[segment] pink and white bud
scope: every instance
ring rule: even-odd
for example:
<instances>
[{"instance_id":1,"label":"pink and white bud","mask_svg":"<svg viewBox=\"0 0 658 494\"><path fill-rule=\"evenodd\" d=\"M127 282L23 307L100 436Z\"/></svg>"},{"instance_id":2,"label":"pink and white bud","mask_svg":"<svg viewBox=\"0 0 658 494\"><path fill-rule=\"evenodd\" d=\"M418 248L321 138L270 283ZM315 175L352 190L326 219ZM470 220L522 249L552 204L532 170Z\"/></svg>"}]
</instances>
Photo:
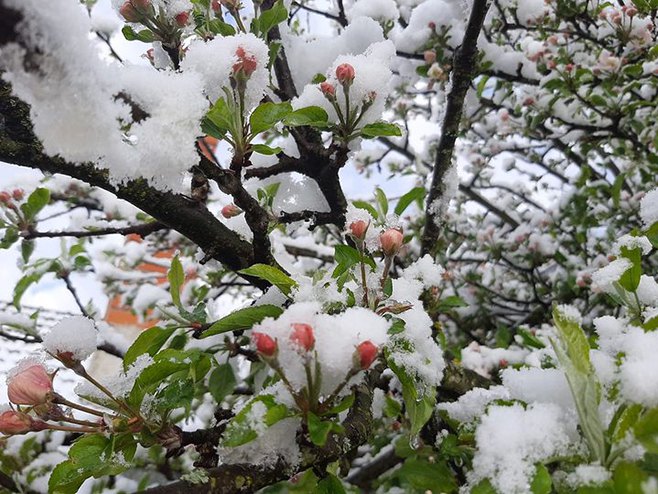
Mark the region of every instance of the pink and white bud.
<instances>
[{"instance_id":1,"label":"pink and white bud","mask_svg":"<svg viewBox=\"0 0 658 494\"><path fill-rule=\"evenodd\" d=\"M41 364L34 364L19 370L7 379L8 395L10 401L15 404L20 405L28 405L35 406L43 404L51 400L53 393L52 377Z\"/></svg>"},{"instance_id":2,"label":"pink and white bud","mask_svg":"<svg viewBox=\"0 0 658 494\"><path fill-rule=\"evenodd\" d=\"M12 410L8 410L0 413L0 433L7 435L23 434L32 430L33 420L31 417L26 414Z\"/></svg>"},{"instance_id":3,"label":"pink and white bud","mask_svg":"<svg viewBox=\"0 0 658 494\"><path fill-rule=\"evenodd\" d=\"M294 323L292 326L293 330L290 336L290 340L294 345L307 352L313 349L315 343L315 339L313 329L310 325L303 323Z\"/></svg>"},{"instance_id":4,"label":"pink and white bud","mask_svg":"<svg viewBox=\"0 0 658 494\"><path fill-rule=\"evenodd\" d=\"M184 11L176 15L175 18L176 25L181 28L185 27L188 23L190 17L189 12Z\"/></svg>"},{"instance_id":5,"label":"pink and white bud","mask_svg":"<svg viewBox=\"0 0 658 494\"><path fill-rule=\"evenodd\" d=\"M430 65L434 63L436 60L436 52L433 50L426 50L423 55L424 60L426 64Z\"/></svg>"},{"instance_id":6,"label":"pink and white bud","mask_svg":"<svg viewBox=\"0 0 658 494\"><path fill-rule=\"evenodd\" d=\"M381 234L379 239L382 250L386 256L395 256L399 251L403 243L403 233L398 229L394 228L390 228Z\"/></svg>"},{"instance_id":7,"label":"pink and white bud","mask_svg":"<svg viewBox=\"0 0 658 494\"><path fill-rule=\"evenodd\" d=\"M373 344L370 340L368 340L361 343L357 346L356 356L358 356L358 363L361 369L364 370L368 369L376 359L379 351L377 346Z\"/></svg>"},{"instance_id":8,"label":"pink and white bud","mask_svg":"<svg viewBox=\"0 0 658 494\"><path fill-rule=\"evenodd\" d=\"M229 204L229 205L224 206L221 211L222 216L227 219L235 217L243 213L243 210L233 204Z\"/></svg>"},{"instance_id":9,"label":"pink and white bud","mask_svg":"<svg viewBox=\"0 0 658 494\"><path fill-rule=\"evenodd\" d=\"M8 192L4 191L0 192L0 203L7 205L8 205L12 202L12 198L10 194Z\"/></svg>"},{"instance_id":10,"label":"pink and white bud","mask_svg":"<svg viewBox=\"0 0 658 494\"><path fill-rule=\"evenodd\" d=\"M244 74L248 79L253 73L257 67L257 61L255 56L246 52L243 47L238 47L235 53L238 61L233 65L233 74Z\"/></svg>"},{"instance_id":11,"label":"pink and white bud","mask_svg":"<svg viewBox=\"0 0 658 494\"><path fill-rule=\"evenodd\" d=\"M366 232L368 228L370 223L363 220L358 220L351 223L349 229L350 227L350 233L357 239L361 240L365 239Z\"/></svg>"},{"instance_id":12,"label":"pink and white bud","mask_svg":"<svg viewBox=\"0 0 658 494\"><path fill-rule=\"evenodd\" d=\"M21 189L14 189L12 192L12 198L16 201L21 201L24 197L24 191Z\"/></svg>"},{"instance_id":13,"label":"pink and white bud","mask_svg":"<svg viewBox=\"0 0 658 494\"><path fill-rule=\"evenodd\" d=\"M252 338L256 347L257 351L261 354L267 357L271 357L275 355L278 349L277 342L272 338L270 336L263 333L253 333Z\"/></svg>"},{"instance_id":14,"label":"pink and white bud","mask_svg":"<svg viewBox=\"0 0 658 494\"><path fill-rule=\"evenodd\" d=\"M221 2L218 0L212 0L211 5L212 10L216 13L220 13L221 11Z\"/></svg>"},{"instance_id":15,"label":"pink and white bud","mask_svg":"<svg viewBox=\"0 0 658 494\"><path fill-rule=\"evenodd\" d=\"M143 13L135 6L131 0L125 1L119 9L120 14L127 22L137 22L141 21L145 17Z\"/></svg>"},{"instance_id":16,"label":"pink and white bud","mask_svg":"<svg viewBox=\"0 0 658 494\"><path fill-rule=\"evenodd\" d=\"M338 81L341 85L345 86L349 86L353 81L355 77L355 70L352 65L345 63L337 66L335 73Z\"/></svg>"},{"instance_id":17,"label":"pink and white bud","mask_svg":"<svg viewBox=\"0 0 658 494\"><path fill-rule=\"evenodd\" d=\"M320 84L320 89L323 94L326 98L331 100L331 99L335 98L336 89L334 85L329 82L325 81Z\"/></svg>"}]
</instances>

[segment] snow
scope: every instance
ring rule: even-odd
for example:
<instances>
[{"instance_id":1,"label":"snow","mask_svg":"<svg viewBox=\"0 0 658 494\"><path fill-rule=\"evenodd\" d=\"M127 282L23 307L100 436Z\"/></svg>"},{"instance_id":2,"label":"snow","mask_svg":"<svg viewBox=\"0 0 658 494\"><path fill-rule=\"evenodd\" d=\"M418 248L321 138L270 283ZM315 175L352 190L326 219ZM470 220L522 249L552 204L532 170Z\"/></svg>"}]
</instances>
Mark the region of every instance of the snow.
<instances>
[{"instance_id":1,"label":"snow","mask_svg":"<svg viewBox=\"0 0 658 494\"><path fill-rule=\"evenodd\" d=\"M510 398L520 400L527 403L551 403L559 405L566 411L575 407L572 395L565 376L562 370L551 368L544 369L538 368L527 368L515 369L509 368L502 370L501 375L503 385L509 392Z\"/></svg>"},{"instance_id":2,"label":"snow","mask_svg":"<svg viewBox=\"0 0 658 494\"><path fill-rule=\"evenodd\" d=\"M11 44L0 49L0 57L6 70L3 77L11 83L15 94L31 105L31 115L35 131L42 141L47 155L60 155L66 160L77 163L93 162L110 170L110 179L114 184L145 176L154 187L182 191L182 178L196 158L195 140L200 133L200 120L209 106L201 90L202 82L199 74L157 71L151 67L130 65L120 68L116 63L100 59L95 44L90 41L91 22L83 7L67 0L53 0L45 10L38 0L11 0L7 5L26 13L21 30L31 49L36 50L40 71L26 71L23 64L26 54L19 45ZM137 104L150 116L139 122L132 121L130 103ZM68 56L75 45L75 57ZM66 120L67 126L59 125Z\"/></svg>"},{"instance_id":3,"label":"snow","mask_svg":"<svg viewBox=\"0 0 658 494\"><path fill-rule=\"evenodd\" d=\"M609 471L599 464L584 464L576 466L575 471L568 475L566 481L573 488L577 488L583 486L594 486L599 485L611 479L611 474Z\"/></svg>"},{"instance_id":4,"label":"snow","mask_svg":"<svg viewBox=\"0 0 658 494\"><path fill-rule=\"evenodd\" d=\"M617 256L622 255L621 251L622 247L628 250L640 249L643 256L646 255L653 249L651 243L646 236L632 236L627 234L622 236L613 244L612 253Z\"/></svg>"},{"instance_id":5,"label":"snow","mask_svg":"<svg viewBox=\"0 0 658 494\"><path fill-rule=\"evenodd\" d=\"M338 83L335 73L337 67L342 64L351 64L355 71L355 78L349 90L350 104L351 111L361 106L363 102L370 98L372 94L376 95L374 101L364 114L358 126L362 126L371 123L380 118L384 110L386 99L390 91L390 84L392 75L388 66L395 53L395 47L389 40L371 44L363 54L357 55L341 55L336 58L326 73L327 81L333 84L336 88L336 99L344 115L345 112L345 99L343 87ZM329 122L338 123L338 116L333 106L323 95L318 84L313 85L307 84L299 97L292 100L293 108L297 109L309 106L319 106L325 109L329 117Z\"/></svg>"},{"instance_id":6,"label":"snow","mask_svg":"<svg viewBox=\"0 0 658 494\"><path fill-rule=\"evenodd\" d=\"M658 332L645 333L640 327L630 327L623 339L623 346L619 349L625 353L620 366L621 395L631 402L640 403L649 407L658 406L658 360L656 356L658 352Z\"/></svg>"},{"instance_id":7,"label":"snow","mask_svg":"<svg viewBox=\"0 0 658 494\"><path fill-rule=\"evenodd\" d=\"M247 110L254 108L261 100L269 80L269 73L267 69L268 57L268 49L265 42L251 33L222 37L217 37L209 41L196 40L191 43L185 57L181 63L181 68L185 71L193 71L200 75L203 82L203 91L213 104L220 96L225 97L222 87L230 88L229 76L231 75L233 66L238 60L235 52L241 47L248 57L255 57L257 64L256 69L248 80L246 88L245 106Z\"/></svg>"},{"instance_id":8,"label":"snow","mask_svg":"<svg viewBox=\"0 0 658 494\"><path fill-rule=\"evenodd\" d=\"M390 21L394 21L398 19L400 14L396 3L392 0L358 0L346 11L346 15L349 21L352 22L359 17L368 17L376 20L380 22Z\"/></svg>"},{"instance_id":9,"label":"snow","mask_svg":"<svg viewBox=\"0 0 658 494\"><path fill-rule=\"evenodd\" d=\"M566 419L560 407L554 404L536 403L524 408L517 404L507 407L499 406L491 407L484 416L476 432L476 451L473 461L473 471L468 474L469 481L472 485L485 478L489 478L496 491L511 494L522 494L530 491L530 483L535 472L534 463L562 454L567 454L577 434L575 422Z\"/></svg>"},{"instance_id":10,"label":"snow","mask_svg":"<svg viewBox=\"0 0 658 494\"><path fill-rule=\"evenodd\" d=\"M451 418L463 422L470 422L482 416L485 412L489 403L495 400L510 400L510 392L503 386L494 386L488 389L480 388L475 388L460 396L457 401L449 403L439 403L438 408L446 411Z\"/></svg>"},{"instance_id":11,"label":"snow","mask_svg":"<svg viewBox=\"0 0 658 494\"><path fill-rule=\"evenodd\" d=\"M75 360L80 361L84 360L90 356L97 348L97 333L93 320L83 316L73 316L62 320L43 336L43 345L47 352L53 355L70 352Z\"/></svg>"},{"instance_id":12,"label":"snow","mask_svg":"<svg viewBox=\"0 0 658 494\"><path fill-rule=\"evenodd\" d=\"M658 222L658 188L655 188L645 195L640 204L640 216L646 228L651 227L656 222Z\"/></svg>"},{"instance_id":13,"label":"snow","mask_svg":"<svg viewBox=\"0 0 658 494\"><path fill-rule=\"evenodd\" d=\"M653 277L646 275L641 275L639 284L636 290L636 293L641 304L652 306L658 306L658 284Z\"/></svg>"},{"instance_id":14,"label":"snow","mask_svg":"<svg viewBox=\"0 0 658 494\"><path fill-rule=\"evenodd\" d=\"M495 368L502 367L509 364L522 363L530 352L526 349L513 345L508 348L492 348L473 342L462 350L461 354L463 367L472 370L485 377L491 377L491 373Z\"/></svg>"},{"instance_id":15,"label":"snow","mask_svg":"<svg viewBox=\"0 0 658 494\"><path fill-rule=\"evenodd\" d=\"M267 334L276 339L279 347L278 359L294 389L300 389L306 386L306 374L304 368L305 357L290 340L292 325L296 323L309 324L313 329L315 340L315 351L321 367L322 377L321 395L327 396L344 380L348 372L353 366L353 355L359 343L369 340L378 347L382 347L387 341L387 331L390 324L387 320L364 308L351 308L342 313L335 315L322 314L320 302L302 302L293 304L277 319L268 318L253 327L251 331Z\"/></svg>"},{"instance_id":16,"label":"snow","mask_svg":"<svg viewBox=\"0 0 658 494\"><path fill-rule=\"evenodd\" d=\"M606 292L610 292L614 291L613 283L618 281L627 270L632 267L632 262L625 258L620 258L611 262L606 266L592 273L592 288L598 290Z\"/></svg>"}]
</instances>

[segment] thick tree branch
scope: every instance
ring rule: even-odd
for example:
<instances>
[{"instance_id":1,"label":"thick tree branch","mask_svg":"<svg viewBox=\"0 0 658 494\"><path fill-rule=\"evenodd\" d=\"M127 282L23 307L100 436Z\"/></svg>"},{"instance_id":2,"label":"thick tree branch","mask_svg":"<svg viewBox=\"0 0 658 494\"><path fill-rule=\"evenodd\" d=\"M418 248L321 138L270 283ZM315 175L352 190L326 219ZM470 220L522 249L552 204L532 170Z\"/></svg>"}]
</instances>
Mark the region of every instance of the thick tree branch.
<instances>
[{"instance_id":1,"label":"thick tree branch","mask_svg":"<svg viewBox=\"0 0 658 494\"><path fill-rule=\"evenodd\" d=\"M436 206L438 201L445 192L445 176L452 164L455 141L458 135L465 97L474 76L474 71L477 59L477 42L487 12L489 7L488 0L474 0L473 6L461 46L455 53L452 77L452 87L448 95L446 109L436 156L432 181L427 200L426 217L425 227L421 241L423 254L431 252L437 240L439 233L439 227L437 223L437 216L441 213Z\"/></svg>"},{"instance_id":2,"label":"thick tree branch","mask_svg":"<svg viewBox=\"0 0 658 494\"><path fill-rule=\"evenodd\" d=\"M152 216L162 224L179 232L194 242L212 258L216 259L232 270L243 269L253 264L253 253L251 245L225 226L206 209L182 195L158 190L150 186L142 179L118 185L111 182L107 171L98 169L94 164L76 164L68 162L59 157L49 157L43 151L42 145L34 134L29 115L29 105L11 95L11 85L4 81L0 81L0 116L4 123L0 130L0 160L10 163L40 170L50 173L61 173L81 180L91 185L102 188L131 203Z\"/></svg>"}]
</instances>

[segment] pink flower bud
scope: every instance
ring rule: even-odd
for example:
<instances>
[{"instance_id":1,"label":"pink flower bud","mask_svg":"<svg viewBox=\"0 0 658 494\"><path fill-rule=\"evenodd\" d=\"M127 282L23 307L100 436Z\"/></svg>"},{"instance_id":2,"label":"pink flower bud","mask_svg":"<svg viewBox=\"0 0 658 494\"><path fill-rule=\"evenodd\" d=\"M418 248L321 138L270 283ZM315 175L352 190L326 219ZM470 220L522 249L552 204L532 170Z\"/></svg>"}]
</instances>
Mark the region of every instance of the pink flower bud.
<instances>
[{"instance_id":1,"label":"pink flower bud","mask_svg":"<svg viewBox=\"0 0 658 494\"><path fill-rule=\"evenodd\" d=\"M212 0L211 5L212 10L216 13L220 13L221 11L221 2L218 0Z\"/></svg>"},{"instance_id":2,"label":"pink flower bud","mask_svg":"<svg viewBox=\"0 0 658 494\"><path fill-rule=\"evenodd\" d=\"M320 84L320 89L324 96L328 99L333 99L335 96L335 86L332 84L326 81L325 81Z\"/></svg>"},{"instance_id":3,"label":"pink flower bud","mask_svg":"<svg viewBox=\"0 0 658 494\"><path fill-rule=\"evenodd\" d=\"M356 239L363 240L370 223L363 220L358 220L351 223L349 228L351 233Z\"/></svg>"},{"instance_id":4,"label":"pink flower bud","mask_svg":"<svg viewBox=\"0 0 658 494\"><path fill-rule=\"evenodd\" d=\"M634 17L637 13L638 12L637 8L636 8L632 6L628 6L625 12L627 16L632 17Z\"/></svg>"},{"instance_id":5,"label":"pink flower bud","mask_svg":"<svg viewBox=\"0 0 658 494\"><path fill-rule=\"evenodd\" d=\"M130 0L134 7L143 12L147 12L151 7L151 0Z\"/></svg>"},{"instance_id":6,"label":"pink flower bud","mask_svg":"<svg viewBox=\"0 0 658 494\"><path fill-rule=\"evenodd\" d=\"M437 30L436 29L436 23L432 21L431 20L428 24L428 28L433 31Z\"/></svg>"},{"instance_id":7,"label":"pink flower bud","mask_svg":"<svg viewBox=\"0 0 658 494\"><path fill-rule=\"evenodd\" d=\"M0 433L8 435L19 434L23 434L32 430L33 421L31 417L25 414L11 410L7 410L7 411L0 413Z\"/></svg>"},{"instance_id":8,"label":"pink flower bud","mask_svg":"<svg viewBox=\"0 0 658 494\"><path fill-rule=\"evenodd\" d=\"M338 82L342 85L350 85L353 81L355 77L355 71L352 65L348 64L349 63L345 63L340 65L336 68L336 75Z\"/></svg>"},{"instance_id":9,"label":"pink flower bud","mask_svg":"<svg viewBox=\"0 0 658 494\"><path fill-rule=\"evenodd\" d=\"M181 28L186 26L189 20L189 12L184 11L176 15L175 18L176 25Z\"/></svg>"},{"instance_id":10,"label":"pink flower bud","mask_svg":"<svg viewBox=\"0 0 658 494\"><path fill-rule=\"evenodd\" d=\"M221 213L223 217L228 219L239 215L243 212L240 208L233 204L228 204L230 205L225 206L222 208Z\"/></svg>"},{"instance_id":11,"label":"pink flower bud","mask_svg":"<svg viewBox=\"0 0 658 494\"><path fill-rule=\"evenodd\" d=\"M238 47L235 53L238 60L233 66L233 74L243 73L248 79L253 73L257 67L257 61L255 56L246 53L243 47Z\"/></svg>"},{"instance_id":12,"label":"pink flower bud","mask_svg":"<svg viewBox=\"0 0 658 494\"><path fill-rule=\"evenodd\" d=\"M292 323L293 330L290 336L290 340L291 340L293 344L306 351L313 349L315 343L315 339L313 329L310 325L303 323Z\"/></svg>"},{"instance_id":13,"label":"pink flower bud","mask_svg":"<svg viewBox=\"0 0 658 494\"><path fill-rule=\"evenodd\" d=\"M572 72L573 71L575 67L574 64L570 63L565 66L565 70L568 72Z\"/></svg>"},{"instance_id":14,"label":"pink flower bud","mask_svg":"<svg viewBox=\"0 0 658 494\"><path fill-rule=\"evenodd\" d=\"M21 189L14 189L12 192L12 196L15 201L21 201L24 197L24 191Z\"/></svg>"},{"instance_id":15,"label":"pink flower bud","mask_svg":"<svg viewBox=\"0 0 658 494\"><path fill-rule=\"evenodd\" d=\"M129 22L139 22L144 18L144 14L138 10L133 3L129 0L128 0L119 8L119 12L124 19Z\"/></svg>"},{"instance_id":16,"label":"pink flower bud","mask_svg":"<svg viewBox=\"0 0 658 494\"><path fill-rule=\"evenodd\" d=\"M267 357L271 357L275 355L278 349L276 341L268 335L261 333L253 333L252 338L256 347L257 351L261 354Z\"/></svg>"},{"instance_id":17,"label":"pink flower bud","mask_svg":"<svg viewBox=\"0 0 658 494\"><path fill-rule=\"evenodd\" d=\"M436 60L436 52L433 50L426 50L423 55L424 60L426 64L430 65L434 63Z\"/></svg>"},{"instance_id":18,"label":"pink flower bud","mask_svg":"<svg viewBox=\"0 0 658 494\"><path fill-rule=\"evenodd\" d=\"M11 195L7 192L3 191L1 192L0 193L0 203L2 203L6 205L9 205L11 202Z\"/></svg>"},{"instance_id":19,"label":"pink flower bud","mask_svg":"<svg viewBox=\"0 0 658 494\"><path fill-rule=\"evenodd\" d=\"M552 70L556 68L557 66L557 64L555 60L549 60L547 63L547 68Z\"/></svg>"},{"instance_id":20,"label":"pink flower bud","mask_svg":"<svg viewBox=\"0 0 658 494\"><path fill-rule=\"evenodd\" d=\"M392 256L396 255L399 251L402 245L403 241L403 235L401 231L394 228L390 228L380 235L380 243L382 250L386 256Z\"/></svg>"},{"instance_id":21,"label":"pink flower bud","mask_svg":"<svg viewBox=\"0 0 658 494\"><path fill-rule=\"evenodd\" d=\"M35 406L43 404L47 402L51 399L53 393L52 378L41 364L35 364L24 368L12 375L7 379L8 393L9 400L14 404Z\"/></svg>"},{"instance_id":22,"label":"pink flower bud","mask_svg":"<svg viewBox=\"0 0 658 494\"><path fill-rule=\"evenodd\" d=\"M369 368L376 359L378 354L378 347L369 340L360 343L357 347L357 352L361 369L365 370Z\"/></svg>"}]
</instances>

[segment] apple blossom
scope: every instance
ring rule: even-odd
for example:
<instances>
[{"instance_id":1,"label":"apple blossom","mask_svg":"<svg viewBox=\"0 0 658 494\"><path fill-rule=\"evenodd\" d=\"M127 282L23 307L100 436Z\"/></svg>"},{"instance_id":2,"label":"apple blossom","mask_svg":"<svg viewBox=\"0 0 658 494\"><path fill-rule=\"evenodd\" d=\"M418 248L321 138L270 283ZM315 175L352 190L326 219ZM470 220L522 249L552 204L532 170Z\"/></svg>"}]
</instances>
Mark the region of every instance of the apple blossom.
<instances>
[{"instance_id":1,"label":"apple blossom","mask_svg":"<svg viewBox=\"0 0 658 494\"><path fill-rule=\"evenodd\" d=\"M35 364L27 367L21 368L7 379L8 393L9 400L14 404L23 405L30 405L34 406L43 404L49 401L53 396L52 378L43 365L39 364Z\"/></svg>"},{"instance_id":2,"label":"apple blossom","mask_svg":"<svg viewBox=\"0 0 658 494\"><path fill-rule=\"evenodd\" d=\"M390 228L382 233L379 239L382 250L386 256L395 256L399 251L402 245L403 241L403 233L398 229L394 228Z\"/></svg>"},{"instance_id":3,"label":"apple blossom","mask_svg":"<svg viewBox=\"0 0 658 494\"><path fill-rule=\"evenodd\" d=\"M261 354L267 357L270 357L276 354L277 350L277 342L273 338L268 335L261 333L255 332L257 333L253 333L252 338L255 344L257 351Z\"/></svg>"},{"instance_id":4,"label":"apple blossom","mask_svg":"<svg viewBox=\"0 0 658 494\"><path fill-rule=\"evenodd\" d=\"M7 435L23 434L33 430L33 419L27 414L11 410L7 410L0 413L0 433Z\"/></svg>"},{"instance_id":5,"label":"apple blossom","mask_svg":"<svg viewBox=\"0 0 658 494\"><path fill-rule=\"evenodd\" d=\"M290 336L290 339L293 344L302 350L309 351L314 348L315 340L313 329L310 325L303 323L294 323L292 326L293 330Z\"/></svg>"},{"instance_id":6,"label":"apple blossom","mask_svg":"<svg viewBox=\"0 0 658 494\"><path fill-rule=\"evenodd\" d=\"M338 66L335 71L337 80L341 85L345 86L349 86L353 81L355 77L355 71L353 66L347 63L345 63Z\"/></svg>"},{"instance_id":7,"label":"apple blossom","mask_svg":"<svg viewBox=\"0 0 658 494\"><path fill-rule=\"evenodd\" d=\"M370 367L377 357L379 351L376 345L373 344L370 340L366 340L358 345L357 348L358 361L361 369L365 370Z\"/></svg>"}]
</instances>

